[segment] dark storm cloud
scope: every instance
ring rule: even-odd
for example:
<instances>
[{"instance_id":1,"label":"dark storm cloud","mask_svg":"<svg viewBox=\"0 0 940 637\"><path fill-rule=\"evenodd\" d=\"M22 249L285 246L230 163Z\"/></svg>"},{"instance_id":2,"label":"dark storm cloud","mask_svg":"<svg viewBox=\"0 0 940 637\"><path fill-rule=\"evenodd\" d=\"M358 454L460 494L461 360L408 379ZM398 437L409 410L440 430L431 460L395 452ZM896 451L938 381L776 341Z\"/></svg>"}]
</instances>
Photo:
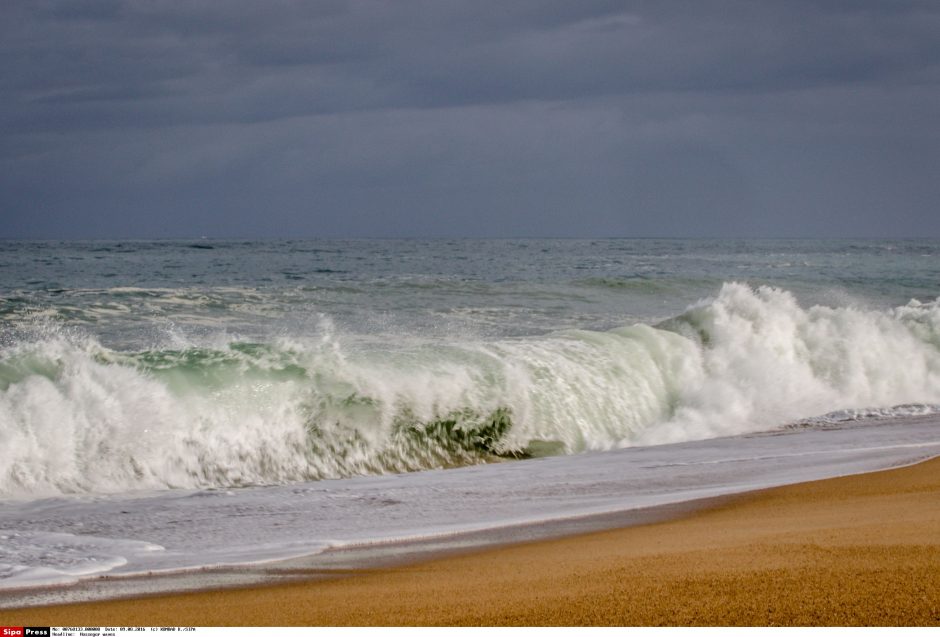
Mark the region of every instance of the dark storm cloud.
<instances>
[{"instance_id":1,"label":"dark storm cloud","mask_svg":"<svg viewBox=\"0 0 940 637\"><path fill-rule=\"evenodd\" d=\"M940 161L940 131L935 121L940 101L940 6L933 2L359 2L71 1L5 2L0 30L0 192L1 236L228 235L773 234L940 234L936 203L940 190L930 168Z\"/></svg>"}]
</instances>

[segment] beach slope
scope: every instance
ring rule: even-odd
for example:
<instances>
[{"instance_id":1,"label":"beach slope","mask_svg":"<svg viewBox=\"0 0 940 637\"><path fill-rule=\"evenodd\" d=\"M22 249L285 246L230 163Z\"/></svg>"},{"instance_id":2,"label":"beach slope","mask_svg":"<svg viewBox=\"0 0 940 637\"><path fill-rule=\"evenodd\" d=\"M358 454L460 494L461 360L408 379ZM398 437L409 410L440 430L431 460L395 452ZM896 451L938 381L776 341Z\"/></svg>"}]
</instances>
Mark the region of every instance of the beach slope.
<instances>
[{"instance_id":1,"label":"beach slope","mask_svg":"<svg viewBox=\"0 0 940 637\"><path fill-rule=\"evenodd\" d=\"M61 606L0 611L0 623L12 625L710 625L940 625L940 458L909 467L781 487L734 497L711 509L667 522L498 548L387 570L363 571L343 579Z\"/></svg>"}]
</instances>

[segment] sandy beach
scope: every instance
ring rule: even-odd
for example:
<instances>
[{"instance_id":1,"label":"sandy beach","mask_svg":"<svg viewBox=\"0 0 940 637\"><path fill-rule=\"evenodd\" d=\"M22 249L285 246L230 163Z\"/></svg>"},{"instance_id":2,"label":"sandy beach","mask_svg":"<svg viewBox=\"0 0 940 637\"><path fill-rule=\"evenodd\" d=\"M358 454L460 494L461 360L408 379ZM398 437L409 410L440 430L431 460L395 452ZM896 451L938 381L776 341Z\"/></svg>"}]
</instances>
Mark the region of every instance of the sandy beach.
<instances>
[{"instance_id":1,"label":"sandy beach","mask_svg":"<svg viewBox=\"0 0 940 637\"><path fill-rule=\"evenodd\" d=\"M736 497L714 508L672 521L498 548L391 569L357 571L347 578L243 589L168 595L137 599L0 611L0 621L8 625L707 625L939 625L940 616L940 458L914 466L777 488Z\"/></svg>"}]
</instances>

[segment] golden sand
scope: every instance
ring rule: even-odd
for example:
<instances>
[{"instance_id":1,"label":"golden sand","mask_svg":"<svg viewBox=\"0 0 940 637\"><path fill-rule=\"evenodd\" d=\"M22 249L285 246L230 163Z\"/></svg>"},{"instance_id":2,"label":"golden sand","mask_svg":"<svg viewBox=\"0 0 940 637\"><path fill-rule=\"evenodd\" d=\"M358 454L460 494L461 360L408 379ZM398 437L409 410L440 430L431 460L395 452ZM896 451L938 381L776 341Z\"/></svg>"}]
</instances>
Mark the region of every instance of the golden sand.
<instances>
[{"instance_id":1,"label":"golden sand","mask_svg":"<svg viewBox=\"0 0 940 637\"><path fill-rule=\"evenodd\" d=\"M7 611L0 611L0 623L10 625L668 625L940 625L940 458L914 466L883 472L820 481L752 493L682 519L555 540L499 548L382 571L364 571L345 579Z\"/></svg>"}]
</instances>

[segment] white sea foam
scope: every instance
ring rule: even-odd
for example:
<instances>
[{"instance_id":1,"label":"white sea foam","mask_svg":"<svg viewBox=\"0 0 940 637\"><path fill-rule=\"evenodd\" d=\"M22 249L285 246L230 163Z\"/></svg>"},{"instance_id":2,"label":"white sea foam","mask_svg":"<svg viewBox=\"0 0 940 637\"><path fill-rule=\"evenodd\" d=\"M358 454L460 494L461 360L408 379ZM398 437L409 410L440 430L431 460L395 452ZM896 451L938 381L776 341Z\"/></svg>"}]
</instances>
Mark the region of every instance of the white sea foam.
<instances>
[{"instance_id":1,"label":"white sea foam","mask_svg":"<svg viewBox=\"0 0 940 637\"><path fill-rule=\"evenodd\" d=\"M125 565L142 553L164 550L161 546L145 542L94 537L56 532L6 530L0 528L0 587L5 588L31 587L75 582L81 579L99 575Z\"/></svg>"},{"instance_id":2,"label":"white sea foam","mask_svg":"<svg viewBox=\"0 0 940 637\"><path fill-rule=\"evenodd\" d=\"M885 409L900 404L940 404L940 306L915 302L889 311L817 306L803 309L786 290L725 284L717 296L660 325L634 325L607 331L568 331L537 337L490 341L432 338L422 342L353 344L327 329L315 338L278 339L269 344L250 344L234 339L206 344L181 339L171 347L132 353L110 350L93 339L55 330L4 346L0 359L0 490L8 496L263 484L431 468L491 460L501 455L569 453L745 433L841 410Z\"/></svg>"}]
</instances>

